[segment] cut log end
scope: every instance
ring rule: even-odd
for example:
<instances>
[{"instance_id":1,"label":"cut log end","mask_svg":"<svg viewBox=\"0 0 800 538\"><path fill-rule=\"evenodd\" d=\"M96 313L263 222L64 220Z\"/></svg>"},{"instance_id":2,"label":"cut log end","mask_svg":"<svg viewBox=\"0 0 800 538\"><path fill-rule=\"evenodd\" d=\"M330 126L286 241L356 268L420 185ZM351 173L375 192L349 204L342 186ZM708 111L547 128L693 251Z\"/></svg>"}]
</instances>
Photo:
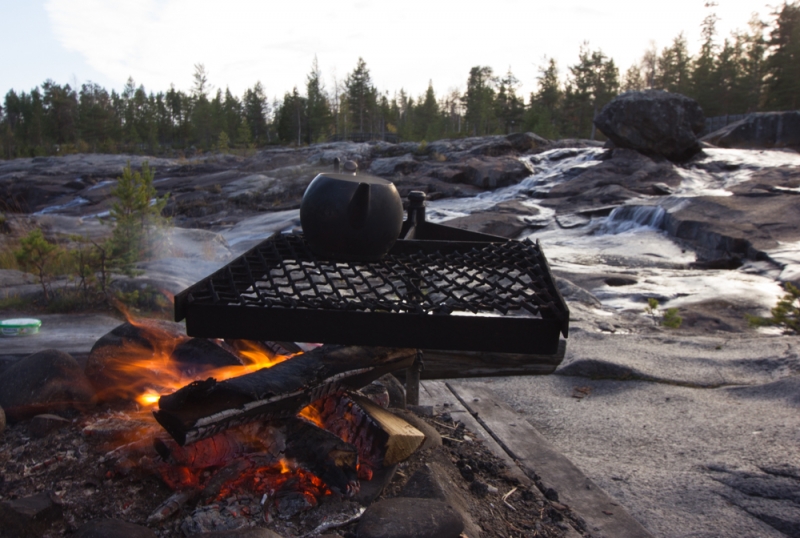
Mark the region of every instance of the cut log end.
<instances>
[{"instance_id":1,"label":"cut log end","mask_svg":"<svg viewBox=\"0 0 800 538\"><path fill-rule=\"evenodd\" d=\"M353 400L385 431L388 437L385 446L385 454L383 460L383 466L389 466L407 459L420 447L425 440L425 435L402 418L384 409L363 397L352 395Z\"/></svg>"}]
</instances>

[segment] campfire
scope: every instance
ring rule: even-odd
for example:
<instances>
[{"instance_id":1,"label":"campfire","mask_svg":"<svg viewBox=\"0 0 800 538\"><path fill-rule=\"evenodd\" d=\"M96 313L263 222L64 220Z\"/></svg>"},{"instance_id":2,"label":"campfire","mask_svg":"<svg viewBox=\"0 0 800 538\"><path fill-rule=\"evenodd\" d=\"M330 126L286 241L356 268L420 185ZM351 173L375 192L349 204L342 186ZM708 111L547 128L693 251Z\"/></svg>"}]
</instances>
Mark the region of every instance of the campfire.
<instances>
[{"instance_id":1,"label":"campfire","mask_svg":"<svg viewBox=\"0 0 800 538\"><path fill-rule=\"evenodd\" d=\"M379 383L363 393L357 391L392 371L410 367L416 355L415 350L334 346L307 346L305 351L294 345L239 340L225 341L188 338L166 323L133 321L117 331L125 336L99 340L87 362L87 373L104 401L125 400L137 402L138 410L119 420L93 424L84 429L91 436L115 427L123 440L133 439L111 450L106 457L118 467L132 466L155 474L176 493L152 514L148 521L157 522L168 518L187 503L199 499L210 502L228 497L232 491L249 493L265 503L273 503L278 513L289 516L317 505L323 496L338 495L349 498L357 496L363 483L412 454L424 440L424 434L383 408L389 403L388 391Z\"/></svg>"}]
</instances>

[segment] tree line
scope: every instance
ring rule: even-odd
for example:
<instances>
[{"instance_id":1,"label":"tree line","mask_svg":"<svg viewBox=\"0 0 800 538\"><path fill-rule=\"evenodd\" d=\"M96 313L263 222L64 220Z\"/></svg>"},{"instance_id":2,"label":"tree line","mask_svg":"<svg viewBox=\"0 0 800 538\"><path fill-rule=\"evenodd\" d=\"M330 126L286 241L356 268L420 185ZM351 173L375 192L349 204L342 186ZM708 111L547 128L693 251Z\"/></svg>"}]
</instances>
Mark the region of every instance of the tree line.
<instances>
[{"instance_id":1,"label":"tree line","mask_svg":"<svg viewBox=\"0 0 800 538\"><path fill-rule=\"evenodd\" d=\"M584 42L577 61L563 72L555 60L547 58L539 69L537 89L526 98L520 94L520 83L511 71L497 75L490 66L476 66L469 70L465 90L436 95L431 82L424 94L413 98L402 89L392 94L376 89L365 61L360 57L355 68L342 80L334 80L331 88L326 88L316 58L303 86L295 88L270 102L260 81L241 96L210 87L204 65L196 64L192 89L153 93L129 79L121 93L87 82L78 89L49 80L29 92L8 91L0 109L0 158L87 152L170 154L189 151L225 151L276 144L306 144L356 135L414 141L528 131L550 138L596 138L592 121L601 108L622 91L652 88L681 93L698 100L708 117L768 110L792 110L800 108L800 1L778 6L767 23L754 15L746 30L737 30L719 43L713 10L701 24L701 48L695 56L689 55L687 39L682 33L659 52L654 45L622 75L613 59Z\"/></svg>"}]
</instances>

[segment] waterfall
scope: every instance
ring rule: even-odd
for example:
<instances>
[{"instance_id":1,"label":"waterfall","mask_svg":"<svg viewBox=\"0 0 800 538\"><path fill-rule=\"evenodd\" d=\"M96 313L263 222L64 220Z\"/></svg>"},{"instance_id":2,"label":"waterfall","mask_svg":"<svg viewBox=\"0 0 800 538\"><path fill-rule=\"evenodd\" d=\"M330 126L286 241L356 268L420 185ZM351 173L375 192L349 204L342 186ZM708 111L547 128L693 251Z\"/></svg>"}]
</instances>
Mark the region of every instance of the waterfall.
<instances>
[{"instance_id":1,"label":"waterfall","mask_svg":"<svg viewBox=\"0 0 800 538\"><path fill-rule=\"evenodd\" d=\"M652 205L641 206L633 205L625 205L614 209L600 229L598 234L606 234L613 235L629 231L637 228L662 229L666 212L663 207Z\"/></svg>"}]
</instances>

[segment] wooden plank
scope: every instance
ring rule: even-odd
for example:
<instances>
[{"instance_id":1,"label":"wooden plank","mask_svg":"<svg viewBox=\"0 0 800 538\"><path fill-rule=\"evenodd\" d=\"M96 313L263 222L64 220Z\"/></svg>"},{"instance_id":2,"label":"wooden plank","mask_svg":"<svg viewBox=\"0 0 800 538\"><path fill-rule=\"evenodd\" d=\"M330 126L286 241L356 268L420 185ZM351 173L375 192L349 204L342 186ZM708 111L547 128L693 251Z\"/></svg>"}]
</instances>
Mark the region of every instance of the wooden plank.
<instances>
[{"instance_id":1,"label":"wooden plank","mask_svg":"<svg viewBox=\"0 0 800 538\"><path fill-rule=\"evenodd\" d=\"M508 454L467 410L450 390L443 381L422 381L420 385L420 404L432 406L436 414L449 413L454 421L461 421L469 431L506 464L510 476L514 477L524 486L529 486L533 483ZM532 488L537 495L538 490Z\"/></svg>"},{"instance_id":2,"label":"wooden plank","mask_svg":"<svg viewBox=\"0 0 800 538\"><path fill-rule=\"evenodd\" d=\"M533 375L549 375L560 365L564 358L566 349L566 341L560 340L558 350L555 354L529 354L468 351L453 351L423 350L423 361L424 367L421 373L421 379L446 379L476 377Z\"/></svg>"},{"instance_id":3,"label":"wooden plank","mask_svg":"<svg viewBox=\"0 0 800 538\"><path fill-rule=\"evenodd\" d=\"M558 492L560 501L568 506L586 521L591 532L617 538L653 538L650 534L620 505L582 473L575 465L559 452L531 425L521 416L499 400L489 389L450 382L448 386L461 403L510 456L530 472L538 474L546 487L551 487Z\"/></svg>"}]
</instances>

